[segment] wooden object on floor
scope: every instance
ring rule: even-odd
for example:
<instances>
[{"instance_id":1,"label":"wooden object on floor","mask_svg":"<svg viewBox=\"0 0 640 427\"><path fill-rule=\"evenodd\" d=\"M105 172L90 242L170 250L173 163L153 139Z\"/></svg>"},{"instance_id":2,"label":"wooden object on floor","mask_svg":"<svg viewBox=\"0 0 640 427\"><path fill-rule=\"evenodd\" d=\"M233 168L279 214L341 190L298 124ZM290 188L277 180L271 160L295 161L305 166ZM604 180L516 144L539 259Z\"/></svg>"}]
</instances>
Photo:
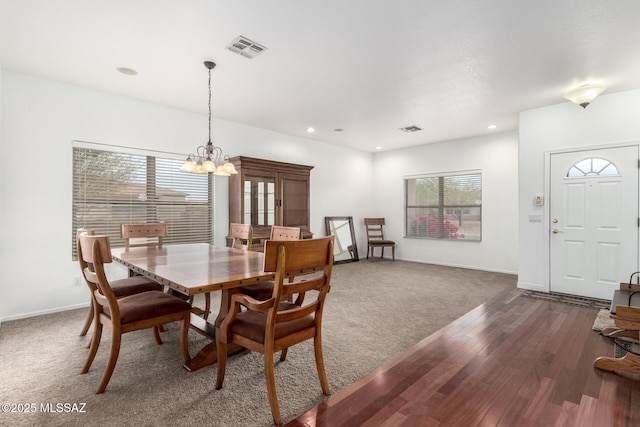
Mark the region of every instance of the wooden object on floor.
<instances>
[{"instance_id":1,"label":"wooden object on floor","mask_svg":"<svg viewBox=\"0 0 640 427\"><path fill-rule=\"evenodd\" d=\"M135 276L131 277L109 282L116 298L120 298L138 293L150 291L163 291L163 286L157 282L147 277L141 276ZM78 237L82 232L92 236L96 233L92 230L82 228L77 230L76 238L78 251L78 260L82 276L89 289L91 295L88 315L79 336L85 336L94 320L95 316L95 303L92 288L92 284L87 281L84 275L84 270L87 266L86 262L83 258L80 243Z\"/></svg>"},{"instance_id":2,"label":"wooden object on floor","mask_svg":"<svg viewBox=\"0 0 640 427\"><path fill-rule=\"evenodd\" d=\"M590 308L519 296L523 290L513 289L474 309L440 330L407 349L391 360L345 388L337 392L315 407L288 423L288 427L336 426L633 426L640 422L640 407L637 403L640 381L626 376L609 374L592 367L593 356L613 351L612 342L591 329L598 310Z\"/></svg>"},{"instance_id":3,"label":"wooden object on floor","mask_svg":"<svg viewBox=\"0 0 640 427\"><path fill-rule=\"evenodd\" d=\"M384 257L384 249L389 246L392 250L392 259L395 260L395 251L396 243L393 241L385 239L384 234L385 218L364 218L364 222L367 235L367 260L370 254L372 259L374 259L374 249L380 247L381 251L380 259Z\"/></svg>"},{"instance_id":4,"label":"wooden object on floor","mask_svg":"<svg viewBox=\"0 0 640 427\"><path fill-rule=\"evenodd\" d=\"M264 354L265 370L269 401L274 422L278 425L282 424L275 385L274 353L310 339L314 340L315 361L322 391L327 396L330 392L323 361L321 331L323 310L326 296L329 291L333 260L333 235L325 238L294 241L267 241L265 247L265 271L274 271L276 275L272 297L265 301L259 301L242 294L236 294L232 296L230 311L221 323L217 332L218 342L218 365L216 389L220 389L223 384L226 367L227 345L232 343ZM300 301L292 302L285 301L285 296L303 293L317 289L317 299L304 306ZM314 273L303 281L288 282L288 276L293 275L299 276L300 272ZM247 311L240 311L240 305L247 307Z\"/></svg>"},{"instance_id":5,"label":"wooden object on floor","mask_svg":"<svg viewBox=\"0 0 640 427\"><path fill-rule=\"evenodd\" d=\"M82 233L78 237L83 259L86 263L83 269L84 276L91 285L95 303L95 312L94 329L89 352L81 373L86 373L92 364L100 344L103 326L111 327L111 344L108 361L101 381L96 392L98 394L104 392L114 371L118 357L123 333L137 330L153 328L157 344L162 344L159 334L159 327L164 324L176 321L181 321L181 349L185 363L189 363L188 341L189 321L191 313L191 305L177 297L158 291L143 292L117 299L105 274L104 264L112 262L112 258L108 235L99 236ZM140 363L147 363L146 359Z\"/></svg>"},{"instance_id":6,"label":"wooden object on floor","mask_svg":"<svg viewBox=\"0 0 640 427\"><path fill-rule=\"evenodd\" d=\"M156 247L161 248L163 244L163 238L168 236L168 228L166 223L137 223L135 224L121 224L121 236L125 241L125 250L134 247ZM205 294L205 306L204 310L197 307L193 307L192 311L197 314L203 316L204 320L208 319L211 309L210 298L210 294ZM132 270L129 270L129 276L135 275ZM193 305L193 297L189 301ZM140 242L140 239L145 239L144 242Z\"/></svg>"},{"instance_id":7,"label":"wooden object on floor","mask_svg":"<svg viewBox=\"0 0 640 427\"><path fill-rule=\"evenodd\" d=\"M314 166L301 165L243 156L239 156L229 159L239 173L229 177L229 223L249 223L253 226L254 237L265 237L269 235L269 228L274 225L281 226L301 227L304 239L313 237L310 231L310 173Z\"/></svg>"},{"instance_id":8,"label":"wooden object on floor","mask_svg":"<svg viewBox=\"0 0 640 427\"><path fill-rule=\"evenodd\" d=\"M239 292L249 296L257 300L264 300L268 299L272 296L273 288L273 281L268 281L249 285L241 287ZM273 226L271 230L270 240L285 241L300 240L301 236L301 229L294 227ZM304 294L298 297L304 298ZM283 356L286 357L286 351ZM292 276L289 280L293 280Z\"/></svg>"},{"instance_id":9,"label":"wooden object on floor","mask_svg":"<svg viewBox=\"0 0 640 427\"><path fill-rule=\"evenodd\" d=\"M167 223L138 223L136 224L121 224L121 236L125 241L125 248L145 246L153 246L162 247L164 237L168 235ZM139 241L144 238L143 242Z\"/></svg>"},{"instance_id":10,"label":"wooden object on floor","mask_svg":"<svg viewBox=\"0 0 640 427\"><path fill-rule=\"evenodd\" d=\"M630 339L629 343L640 344L639 338L640 334L640 308L621 305L617 305L615 314L610 315L618 329L614 330L610 328L603 330L603 335L615 338L619 338L624 337ZM593 367L609 371L619 371L640 374L640 356L628 352L622 357L599 357L593 362Z\"/></svg>"},{"instance_id":11,"label":"wooden object on floor","mask_svg":"<svg viewBox=\"0 0 640 427\"><path fill-rule=\"evenodd\" d=\"M219 323L227 314L232 294L236 293L238 287L249 284L273 280L274 274L263 270L263 253L251 251L241 251L226 247L219 247L207 244L173 244L158 248L140 247L127 250L120 248L111 249L114 260L142 275L153 278L162 284L186 296L191 296L221 290L220 307L215 323ZM210 339L189 362L183 365L189 371L195 371L216 362L217 358L215 336L211 332L210 324L192 314L191 318L192 328ZM191 274L184 274L187 270Z\"/></svg>"},{"instance_id":12,"label":"wooden object on floor","mask_svg":"<svg viewBox=\"0 0 640 427\"><path fill-rule=\"evenodd\" d=\"M253 237L253 233L252 226L248 224L230 223L230 229L229 236L232 240L231 247L237 249L250 250L251 248Z\"/></svg>"}]
</instances>

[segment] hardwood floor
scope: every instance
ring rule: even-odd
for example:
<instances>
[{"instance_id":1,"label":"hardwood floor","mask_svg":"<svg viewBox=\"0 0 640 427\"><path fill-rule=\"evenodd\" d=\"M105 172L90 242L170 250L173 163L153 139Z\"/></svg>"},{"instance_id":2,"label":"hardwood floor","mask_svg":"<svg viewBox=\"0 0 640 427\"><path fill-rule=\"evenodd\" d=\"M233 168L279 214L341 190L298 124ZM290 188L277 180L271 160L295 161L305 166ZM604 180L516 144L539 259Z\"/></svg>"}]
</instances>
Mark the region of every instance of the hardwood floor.
<instances>
[{"instance_id":1,"label":"hardwood floor","mask_svg":"<svg viewBox=\"0 0 640 427\"><path fill-rule=\"evenodd\" d=\"M591 329L598 310L520 296L520 290L513 290L474 310L404 352L393 360L328 398L324 402L286 425L291 427L314 426L617 426L640 426L640 379L592 368L593 360L600 355L613 355L613 343Z\"/></svg>"}]
</instances>

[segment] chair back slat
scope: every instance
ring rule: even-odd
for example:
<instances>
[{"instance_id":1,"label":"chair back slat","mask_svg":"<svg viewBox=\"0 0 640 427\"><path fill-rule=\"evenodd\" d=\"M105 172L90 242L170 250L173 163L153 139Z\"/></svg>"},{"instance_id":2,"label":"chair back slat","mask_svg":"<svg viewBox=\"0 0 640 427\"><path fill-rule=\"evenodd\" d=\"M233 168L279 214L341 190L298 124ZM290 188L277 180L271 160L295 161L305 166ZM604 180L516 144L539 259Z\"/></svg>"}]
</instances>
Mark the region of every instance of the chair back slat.
<instances>
[{"instance_id":1,"label":"chair back slat","mask_svg":"<svg viewBox=\"0 0 640 427\"><path fill-rule=\"evenodd\" d=\"M368 241L375 240L384 240L384 226L385 222L384 218L364 218L364 222L366 230L367 236Z\"/></svg>"},{"instance_id":2,"label":"chair back slat","mask_svg":"<svg viewBox=\"0 0 640 427\"><path fill-rule=\"evenodd\" d=\"M270 240L276 240L280 241L287 240L300 240L301 236L301 228L297 227L275 226L271 226Z\"/></svg>"},{"instance_id":3,"label":"chair back slat","mask_svg":"<svg viewBox=\"0 0 640 427\"><path fill-rule=\"evenodd\" d=\"M105 235L93 235L83 232L78 236L81 255L83 260L87 265L83 272L85 279L98 287L93 291L100 305L109 305L113 312L115 306L117 311L116 298L107 279L104 267L104 263L112 263L112 259L109 236Z\"/></svg>"},{"instance_id":4,"label":"chair back slat","mask_svg":"<svg viewBox=\"0 0 640 427\"><path fill-rule=\"evenodd\" d=\"M249 250L251 246L253 238L253 230L251 224L245 224L231 223L229 235L232 239L231 247L238 249Z\"/></svg>"},{"instance_id":5,"label":"chair back slat","mask_svg":"<svg viewBox=\"0 0 640 427\"><path fill-rule=\"evenodd\" d=\"M168 229L166 223L139 223L135 224L121 224L121 236L125 241L125 248L145 246L153 246L162 247L164 237L168 236ZM146 239L142 242L140 242L141 239Z\"/></svg>"}]
</instances>

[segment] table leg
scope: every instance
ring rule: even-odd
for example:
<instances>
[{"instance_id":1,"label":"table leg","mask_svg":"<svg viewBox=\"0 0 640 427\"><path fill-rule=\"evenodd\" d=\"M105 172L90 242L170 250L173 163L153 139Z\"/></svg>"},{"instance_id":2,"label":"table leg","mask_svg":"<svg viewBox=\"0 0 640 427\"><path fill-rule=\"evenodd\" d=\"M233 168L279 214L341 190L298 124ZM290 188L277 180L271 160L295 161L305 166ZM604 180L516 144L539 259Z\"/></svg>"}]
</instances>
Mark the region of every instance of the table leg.
<instances>
[{"instance_id":1,"label":"table leg","mask_svg":"<svg viewBox=\"0 0 640 427\"><path fill-rule=\"evenodd\" d=\"M215 324L208 321L192 313L191 316L191 327L199 333L213 341L206 345L199 351L197 355L188 362L183 365L185 369L191 372L213 364L217 362L217 349L215 339ZM230 307L231 295L239 291L236 289L222 290L220 311L216 319L216 323L220 318L220 322L226 315ZM228 346L228 354L236 353L244 350L244 348L234 344Z\"/></svg>"}]
</instances>

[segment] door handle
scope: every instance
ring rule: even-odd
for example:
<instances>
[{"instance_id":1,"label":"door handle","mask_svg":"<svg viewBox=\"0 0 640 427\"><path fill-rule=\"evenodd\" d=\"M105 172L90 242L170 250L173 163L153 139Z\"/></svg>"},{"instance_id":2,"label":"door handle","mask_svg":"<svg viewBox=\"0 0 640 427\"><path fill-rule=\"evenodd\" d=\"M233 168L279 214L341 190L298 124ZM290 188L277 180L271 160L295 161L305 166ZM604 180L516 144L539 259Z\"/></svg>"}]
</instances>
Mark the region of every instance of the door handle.
<instances>
[{"instance_id":1,"label":"door handle","mask_svg":"<svg viewBox=\"0 0 640 427\"><path fill-rule=\"evenodd\" d=\"M559 230L554 228L552 231L553 234L563 233Z\"/></svg>"}]
</instances>

